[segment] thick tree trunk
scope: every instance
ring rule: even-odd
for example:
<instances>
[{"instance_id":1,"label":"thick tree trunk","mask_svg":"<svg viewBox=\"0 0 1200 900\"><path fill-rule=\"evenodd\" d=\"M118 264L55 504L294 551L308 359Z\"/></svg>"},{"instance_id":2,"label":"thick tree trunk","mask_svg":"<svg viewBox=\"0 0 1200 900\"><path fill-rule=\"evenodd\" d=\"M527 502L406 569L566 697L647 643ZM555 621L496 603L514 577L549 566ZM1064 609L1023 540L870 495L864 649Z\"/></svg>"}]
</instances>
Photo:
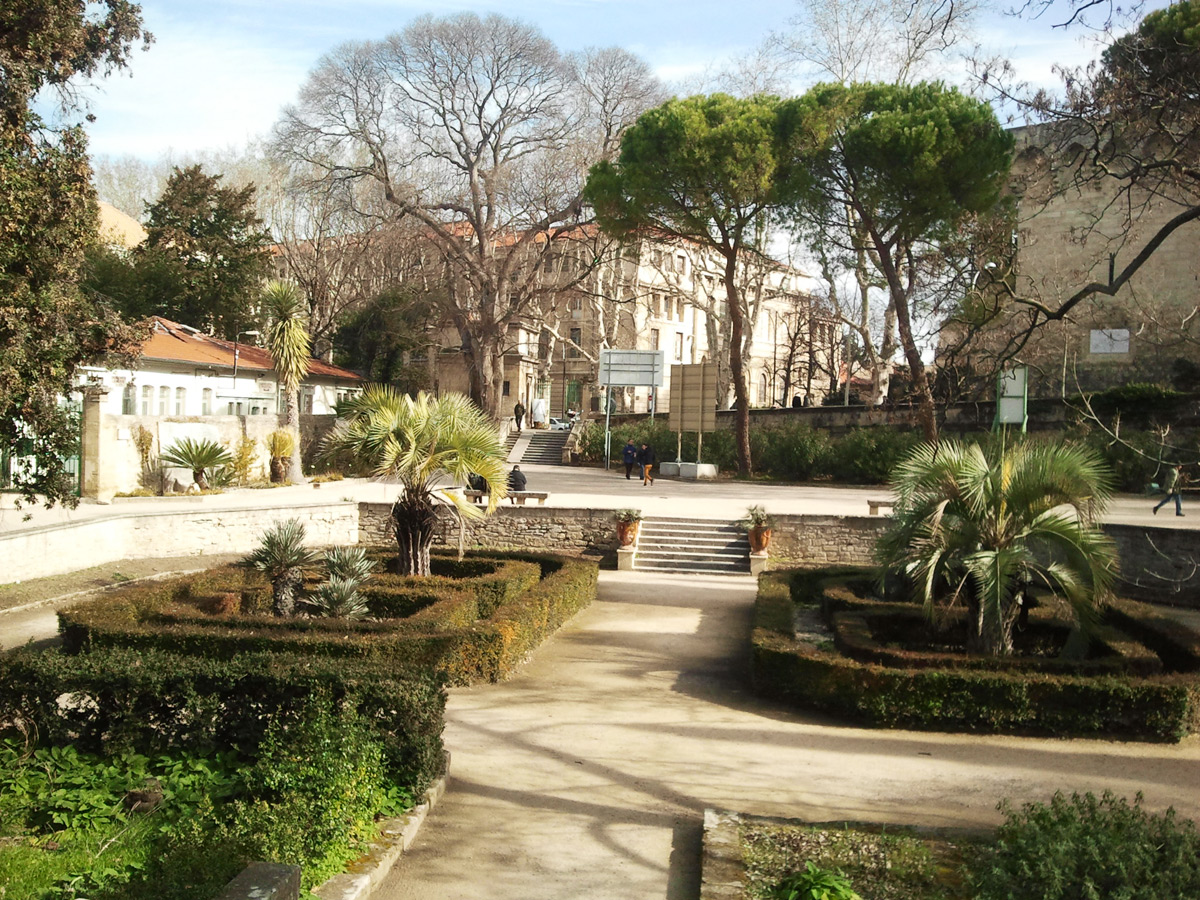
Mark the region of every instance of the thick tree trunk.
<instances>
[{"instance_id":1,"label":"thick tree trunk","mask_svg":"<svg viewBox=\"0 0 1200 900\"><path fill-rule=\"evenodd\" d=\"M743 362L743 341L744 325L740 294L736 280L736 252L731 252L726 256L725 279L727 307L731 325L731 336L728 349L731 373L735 394L735 440L738 463L738 475L748 477L752 472L749 433L749 406Z\"/></svg>"},{"instance_id":2,"label":"thick tree trunk","mask_svg":"<svg viewBox=\"0 0 1200 900\"><path fill-rule=\"evenodd\" d=\"M405 490L392 507L393 524L398 547L397 572L402 575L426 576L430 574L430 552L436 515L436 510L426 492L418 490Z\"/></svg>"},{"instance_id":3,"label":"thick tree trunk","mask_svg":"<svg viewBox=\"0 0 1200 900\"><path fill-rule=\"evenodd\" d=\"M897 266L889 253L881 249L878 255L879 263L888 285L891 301L895 311L897 328L902 349L909 367L910 383L918 398L918 419L927 442L936 443L938 439L935 405L923 362L913 336L910 312L908 302L910 291L902 284ZM878 248L885 247L876 234L871 234ZM909 279L911 288L911 271Z\"/></svg>"},{"instance_id":4,"label":"thick tree trunk","mask_svg":"<svg viewBox=\"0 0 1200 900\"><path fill-rule=\"evenodd\" d=\"M273 585L273 611L276 616L283 617L289 617L293 615L295 610L295 597L297 589L302 581L302 575L290 573L278 578Z\"/></svg>"},{"instance_id":5,"label":"thick tree trunk","mask_svg":"<svg viewBox=\"0 0 1200 900\"><path fill-rule=\"evenodd\" d=\"M287 467L287 480L299 484L305 482L301 459L300 418L299 388L285 390L284 404L285 428L292 434L294 441L294 450Z\"/></svg>"},{"instance_id":6,"label":"thick tree trunk","mask_svg":"<svg viewBox=\"0 0 1200 900\"><path fill-rule=\"evenodd\" d=\"M991 656L1010 656L1013 651L1013 627L1019 612L1017 604L1010 602L1001 609L999 615L987 615L983 608L973 602L969 608L970 628L968 635L967 648L968 652Z\"/></svg>"}]
</instances>

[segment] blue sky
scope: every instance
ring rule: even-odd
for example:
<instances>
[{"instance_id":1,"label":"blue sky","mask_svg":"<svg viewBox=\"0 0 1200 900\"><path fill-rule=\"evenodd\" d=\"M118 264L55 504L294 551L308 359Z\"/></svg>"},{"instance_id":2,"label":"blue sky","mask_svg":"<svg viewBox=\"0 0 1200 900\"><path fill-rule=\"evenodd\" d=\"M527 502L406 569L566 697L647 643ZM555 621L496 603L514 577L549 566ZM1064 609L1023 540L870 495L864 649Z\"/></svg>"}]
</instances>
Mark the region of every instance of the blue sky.
<instances>
[{"instance_id":1,"label":"blue sky","mask_svg":"<svg viewBox=\"0 0 1200 900\"><path fill-rule=\"evenodd\" d=\"M668 82L695 75L759 44L771 29L782 29L797 10L789 0L513 0L503 3L414 0L221 0L199 3L182 0L142 0L144 22L157 39L148 52L135 52L129 71L108 78L87 92L96 121L90 128L92 153L116 156L129 154L150 160L170 151L180 154L237 146L269 130L282 106L292 101L308 72L325 52L346 41L378 38L403 28L410 19L425 13L496 12L536 24L564 51L617 44L641 56ZM1025 77L1047 83L1051 62L1081 63L1095 55L1095 47L1081 43L1075 34L1052 30L1053 12L1037 23L1020 23L999 14L1000 4L982 20L979 35L989 48L1013 56ZM1151 0L1152 8L1166 5L1165 0Z\"/></svg>"}]
</instances>

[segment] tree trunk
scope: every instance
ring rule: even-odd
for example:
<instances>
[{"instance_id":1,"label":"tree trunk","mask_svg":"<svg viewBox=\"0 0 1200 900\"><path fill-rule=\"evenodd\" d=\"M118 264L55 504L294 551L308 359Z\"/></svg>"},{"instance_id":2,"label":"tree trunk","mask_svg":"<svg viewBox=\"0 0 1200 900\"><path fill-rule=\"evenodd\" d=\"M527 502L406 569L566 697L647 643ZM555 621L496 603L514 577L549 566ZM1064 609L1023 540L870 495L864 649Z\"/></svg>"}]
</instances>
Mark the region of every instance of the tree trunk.
<instances>
[{"instance_id":1,"label":"tree trunk","mask_svg":"<svg viewBox=\"0 0 1200 900\"><path fill-rule=\"evenodd\" d=\"M436 511L426 491L406 489L394 504L392 510L393 524L398 547L397 572L402 575L428 576L430 572L430 552L436 515Z\"/></svg>"},{"instance_id":2,"label":"tree trunk","mask_svg":"<svg viewBox=\"0 0 1200 900\"><path fill-rule=\"evenodd\" d=\"M725 284L728 310L731 326L731 338L727 349L735 395L735 441L738 463L738 474L744 478L751 474L751 455L749 437L749 406L743 364L743 337L744 325L740 294L736 281L736 251L731 251L726 255Z\"/></svg>"},{"instance_id":3,"label":"tree trunk","mask_svg":"<svg viewBox=\"0 0 1200 900\"><path fill-rule=\"evenodd\" d=\"M193 470L193 477L195 483L201 491L208 491L210 486L206 478L204 468Z\"/></svg>"},{"instance_id":4,"label":"tree trunk","mask_svg":"<svg viewBox=\"0 0 1200 900\"><path fill-rule=\"evenodd\" d=\"M1006 603L1000 611L999 618L995 615L986 615L984 609L973 601L968 609L970 621L970 630L968 635L967 648L968 652L991 656L1010 656L1013 651L1013 643L1012 634L1019 608L1015 602Z\"/></svg>"},{"instance_id":5,"label":"tree trunk","mask_svg":"<svg viewBox=\"0 0 1200 900\"><path fill-rule=\"evenodd\" d=\"M287 480L300 485L305 482L301 459L300 420L300 391L298 387L285 390L284 405L285 428L292 434L294 441L294 450L287 467Z\"/></svg>"},{"instance_id":6,"label":"tree trunk","mask_svg":"<svg viewBox=\"0 0 1200 900\"><path fill-rule=\"evenodd\" d=\"M880 267L886 279L895 313L900 342L909 366L910 383L918 398L918 419L927 442L936 443L938 439L935 405L923 362L913 336L908 301L910 292L902 285L897 265L878 237L872 232L872 238L880 249L878 256Z\"/></svg>"},{"instance_id":7,"label":"tree trunk","mask_svg":"<svg viewBox=\"0 0 1200 900\"><path fill-rule=\"evenodd\" d=\"M295 593L302 580L302 575L289 573L276 579L273 585L273 595L274 599L273 610L274 614L279 617L289 617L294 614L295 606Z\"/></svg>"}]
</instances>

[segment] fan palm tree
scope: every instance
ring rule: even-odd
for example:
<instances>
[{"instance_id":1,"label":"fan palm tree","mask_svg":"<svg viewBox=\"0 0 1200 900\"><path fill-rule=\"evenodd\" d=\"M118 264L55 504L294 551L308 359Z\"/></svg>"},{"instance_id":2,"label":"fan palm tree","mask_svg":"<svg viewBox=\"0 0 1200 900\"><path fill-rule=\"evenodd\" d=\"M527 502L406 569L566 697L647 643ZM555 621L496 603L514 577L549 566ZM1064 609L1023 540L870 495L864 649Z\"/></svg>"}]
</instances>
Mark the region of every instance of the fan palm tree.
<instances>
[{"instance_id":1,"label":"fan palm tree","mask_svg":"<svg viewBox=\"0 0 1200 900\"><path fill-rule=\"evenodd\" d=\"M246 562L263 572L272 581L273 609L276 616L292 616L295 610L296 594L303 581L306 569L316 564L318 555L304 546L305 528L300 519L291 519L278 523L263 534L259 548L247 558Z\"/></svg>"},{"instance_id":2,"label":"fan palm tree","mask_svg":"<svg viewBox=\"0 0 1200 900\"><path fill-rule=\"evenodd\" d=\"M1024 584L1044 585L1071 605L1083 627L1095 618L1097 606L1104 601L1114 575L1116 548L1095 523L1111 493L1111 473L1091 451L1072 446L1023 443L1007 447L1000 443L986 447L946 442L918 447L897 469L893 479L897 497L892 526L880 541L879 554L886 571L906 573L930 616L939 606L964 603L969 615L968 650L1002 656L1012 651L1012 628L1018 614Z\"/></svg>"},{"instance_id":3,"label":"fan palm tree","mask_svg":"<svg viewBox=\"0 0 1200 900\"><path fill-rule=\"evenodd\" d=\"M423 392L414 399L389 386L373 385L340 406L342 418L322 443L324 454L331 455L346 452L372 467L376 476L398 480L402 491L392 507L392 519L399 550L398 570L400 574L429 575L429 554L438 503L451 504L462 518L477 518L485 513L458 493L443 489L443 480L462 485L472 473L482 476L488 484L489 514L506 494L506 454L494 425L461 393L434 397Z\"/></svg>"},{"instance_id":4,"label":"fan palm tree","mask_svg":"<svg viewBox=\"0 0 1200 900\"><path fill-rule=\"evenodd\" d=\"M273 359L280 391L284 400L285 427L293 435L294 445L288 466L287 480L297 483L304 482L304 477L299 454L295 448L300 448L299 395L300 384L308 373L311 354L311 340L308 330L308 308L300 291L293 283L272 279L264 288L261 299L263 311L267 317L266 344Z\"/></svg>"},{"instance_id":5,"label":"fan palm tree","mask_svg":"<svg viewBox=\"0 0 1200 900\"><path fill-rule=\"evenodd\" d=\"M160 453L159 460L170 465L191 470L195 484L202 490L208 490L210 486L207 477L207 471L232 463L234 458L225 447L209 439L194 440L189 438L182 438L170 447Z\"/></svg>"}]
</instances>

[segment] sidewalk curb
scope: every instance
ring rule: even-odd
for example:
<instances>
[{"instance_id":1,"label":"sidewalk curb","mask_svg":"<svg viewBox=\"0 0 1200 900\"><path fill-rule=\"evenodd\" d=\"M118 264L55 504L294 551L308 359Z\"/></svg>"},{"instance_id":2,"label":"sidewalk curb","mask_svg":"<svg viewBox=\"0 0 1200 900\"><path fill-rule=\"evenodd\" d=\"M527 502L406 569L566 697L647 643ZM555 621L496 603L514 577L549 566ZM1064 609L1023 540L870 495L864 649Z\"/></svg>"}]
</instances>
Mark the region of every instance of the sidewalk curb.
<instances>
[{"instance_id":1,"label":"sidewalk curb","mask_svg":"<svg viewBox=\"0 0 1200 900\"><path fill-rule=\"evenodd\" d=\"M207 571L209 567L196 569L174 570L150 575L68 593L11 607L0 609L0 618L7 614L27 611L96 593L105 593L143 582L190 575Z\"/></svg>"},{"instance_id":2,"label":"sidewalk curb","mask_svg":"<svg viewBox=\"0 0 1200 900\"><path fill-rule=\"evenodd\" d=\"M372 892L386 877L400 856L411 846L426 818L444 794L449 780L450 766L450 752L444 751L444 773L425 793L421 802L404 816L382 822L379 836L366 854L348 865L347 871L331 878L312 890L322 900L367 900Z\"/></svg>"},{"instance_id":3,"label":"sidewalk curb","mask_svg":"<svg viewBox=\"0 0 1200 900\"><path fill-rule=\"evenodd\" d=\"M739 828L741 817L737 812L707 808L704 812L703 835L701 858L701 879L699 900L744 900L746 879L742 852L739 843Z\"/></svg>"}]
</instances>

